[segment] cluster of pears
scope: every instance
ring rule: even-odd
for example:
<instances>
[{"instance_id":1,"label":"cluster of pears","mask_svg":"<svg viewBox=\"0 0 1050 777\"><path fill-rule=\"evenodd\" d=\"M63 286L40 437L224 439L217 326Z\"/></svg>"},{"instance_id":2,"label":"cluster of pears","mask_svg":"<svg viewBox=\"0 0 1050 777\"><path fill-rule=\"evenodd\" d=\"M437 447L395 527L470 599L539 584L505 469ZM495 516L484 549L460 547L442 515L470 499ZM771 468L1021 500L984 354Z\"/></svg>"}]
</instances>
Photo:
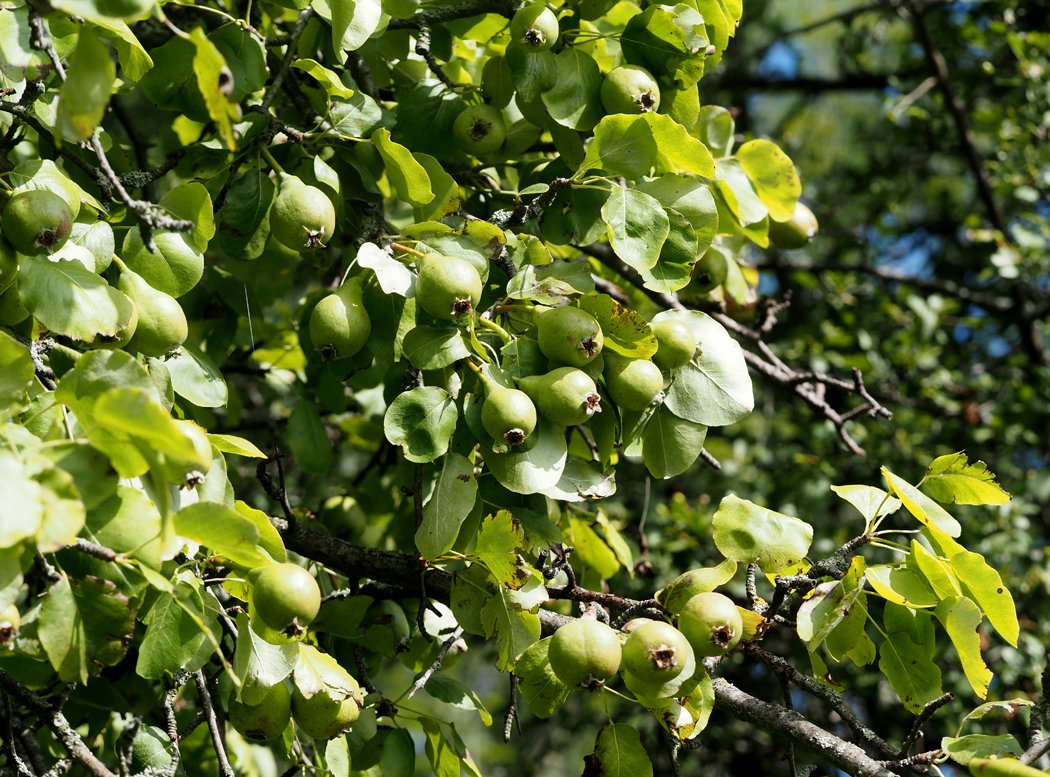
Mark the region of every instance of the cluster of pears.
<instances>
[{"instance_id":1,"label":"cluster of pears","mask_svg":"<svg viewBox=\"0 0 1050 777\"><path fill-rule=\"evenodd\" d=\"M147 250L137 229L130 230L124 241L121 258L116 258L113 230L107 222L98 220L96 212L81 205L81 189L50 163L42 169L48 174L42 181L29 181L13 192L2 210L2 229L5 240L0 242L0 324L15 327L31 315L22 304L14 285L17 279L19 256L46 256L55 262L76 261L92 272L101 274L114 262L121 270L117 287L132 303L131 315L124 327L113 335L100 335L90 346L113 349L126 347L148 356L162 356L179 347L189 334L187 320L176 298L193 288L203 275L203 254L189 250L180 250L184 238L177 233L155 232L157 243L172 248L163 258Z\"/></svg>"},{"instance_id":2,"label":"cluster of pears","mask_svg":"<svg viewBox=\"0 0 1050 777\"><path fill-rule=\"evenodd\" d=\"M604 78L599 94L602 105L608 114L639 114L657 111L660 104L660 89L656 80L648 70L635 65L622 65L612 69ZM500 150L507 137L507 128L503 114L498 108L488 104L476 104L469 106L459 113L453 124L453 137L461 150L475 156L484 156ZM543 2L528 2L514 14L509 24L510 46L525 52L527 56L549 51L557 42L560 36L559 19ZM483 82L482 92L487 92L488 88Z\"/></svg>"},{"instance_id":3,"label":"cluster of pears","mask_svg":"<svg viewBox=\"0 0 1050 777\"><path fill-rule=\"evenodd\" d=\"M253 701L247 702L245 689L237 696L231 696L227 709L231 724L244 736L255 741L267 741L279 737L292 717L301 731L316 739L330 739L346 730L357 720L363 701L360 687L354 678L334 662L325 662L325 671L338 676L327 679L323 691L305 695L295 683L280 682L258 692L250 692ZM270 643L283 644L290 640L300 640L320 610L321 594L315 578L304 567L291 563L275 563L251 570L248 575L250 608L253 630Z\"/></svg>"},{"instance_id":4,"label":"cluster of pears","mask_svg":"<svg viewBox=\"0 0 1050 777\"><path fill-rule=\"evenodd\" d=\"M596 619L592 610L558 629L549 644L548 659L551 669L560 681L571 688L582 686L595 687L620 674L627 688L648 707L661 707L678 695L697 674L697 659L722 655L738 645L743 633L743 622L740 612L730 598L713 591L702 591L691 596L677 613L677 627L668 621L645 618L633 619L617 630Z\"/></svg>"},{"instance_id":5,"label":"cluster of pears","mask_svg":"<svg viewBox=\"0 0 1050 777\"><path fill-rule=\"evenodd\" d=\"M524 376L517 381L517 388L506 387L482 376L485 392L481 415L484 427L497 443L526 447L540 415L558 427L581 426L602 409L597 380L603 384L606 396L619 408L629 411L642 411L649 407L664 390L667 374L694 359L697 348L696 337L687 325L677 320L664 320L651 325L659 346L652 359L626 357L605 345L605 336L597 319L587 311L572 305L554 308L534 307L536 342L552 368L543 374Z\"/></svg>"}]
</instances>

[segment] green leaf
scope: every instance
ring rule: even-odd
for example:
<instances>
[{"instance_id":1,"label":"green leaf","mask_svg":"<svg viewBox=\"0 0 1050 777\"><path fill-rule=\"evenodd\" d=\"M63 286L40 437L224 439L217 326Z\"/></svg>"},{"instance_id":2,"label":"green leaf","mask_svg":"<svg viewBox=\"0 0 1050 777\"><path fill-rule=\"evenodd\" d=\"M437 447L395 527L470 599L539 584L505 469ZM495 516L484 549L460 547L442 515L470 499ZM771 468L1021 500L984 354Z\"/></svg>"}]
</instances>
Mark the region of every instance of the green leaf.
<instances>
[{"instance_id":1,"label":"green leaf","mask_svg":"<svg viewBox=\"0 0 1050 777\"><path fill-rule=\"evenodd\" d=\"M209 434L208 438L214 448L220 452L253 458L267 458L266 454L250 441L234 435L220 434Z\"/></svg>"},{"instance_id":2,"label":"green leaf","mask_svg":"<svg viewBox=\"0 0 1050 777\"><path fill-rule=\"evenodd\" d=\"M609 241L617 255L631 267L640 270L653 267L659 260L661 249L670 229L667 213L656 199L640 191L621 187L614 187L601 210L602 217L606 225Z\"/></svg>"},{"instance_id":3,"label":"green leaf","mask_svg":"<svg viewBox=\"0 0 1050 777\"><path fill-rule=\"evenodd\" d=\"M174 516L174 524L177 534L205 545L213 554L224 556L233 562L248 568L263 566L272 563L273 559L260 547L260 531L253 520L222 504L211 502L199 502L180 509Z\"/></svg>"},{"instance_id":4,"label":"green leaf","mask_svg":"<svg viewBox=\"0 0 1050 777\"><path fill-rule=\"evenodd\" d=\"M28 405L26 393L33 384L35 373L35 369L28 347L24 345L5 332L0 331L0 421L3 421L20 412Z\"/></svg>"},{"instance_id":5,"label":"green leaf","mask_svg":"<svg viewBox=\"0 0 1050 777\"><path fill-rule=\"evenodd\" d=\"M212 458L204 459L184 430L150 392L136 387L120 387L107 390L99 396L94 406L95 421L107 430L122 433L142 441L146 447L178 460L196 463L199 470L204 471L210 468Z\"/></svg>"},{"instance_id":6,"label":"green leaf","mask_svg":"<svg viewBox=\"0 0 1050 777\"><path fill-rule=\"evenodd\" d=\"M0 453L0 502L11 514L20 517L17 521L6 519L0 522L0 548L9 548L35 535L43 519L42 492L40 485L29 477L21 460L15 454L5 450Z\"/></svg>"},{"instance_id":7,"label":"green leaf","mask_svg":"<svg viewBox=\"0 0 1050 777\"><path fill-rule=\"evenodd\" d=\"M216 226L213 214L213 204L210 194L203 184L193 181L178 185L168 191L159 201L158 205L174 218L187 220L193 222L193 227L187 234L191 243L197 250L203 253L216 233Z\"/></svg>"},{"instance_id":8,"label":"green leaf","mask_svg":"<svg viewBox=\"0 0 1050 777\"><path fill-rule=\"evenodd\" d=\"M1043 777L1047 773L1013 758L994 758L990 759L980 758L973 758L969 764L971 774L981 777L1036 777Z\"/></svg>"},{"instance_id":9,"label":"green leaf","mask_svg":"<svg viewBox=\"0 0 1050 777\"><path fill-rule=\"evenodd\" d=\"M239 23L229 22L208 33L208 39L212 41L221 54L232 75L232 84L229 88L228 97L231 102L236 103L242 102L248 95L261 89L265 86L268 76L266 64L266 53L262 42L254 34Z\"/></svg>"},{"instance_id":10,"label":"green leaf","mask_svg":"<svg viewBox=\"0 0 1050 777\"><path fill-rule=\"evenodd\" d=\"M431 676L424 687L428 694L435 698L460 709L477 712L482 723L486 726L492 726L492 717L476 692L451 677L444 674L439 673Z\"/></svg>"},{"instance_id":11,"label":"green leaf","mask_svg":"<svg viewBox=\"0 0 1050 777\"><path fill-rule=\"evenodd\" d=\"M231 78L225 59L217 47L205 34L202 28L196 27L190 33L190 40L195 48L192 64L194 76L209 116L216 123L219 133L226 147L232 149L236 144L233 129L233 121L239 117L239 110L235 103L231 103L224 89L224 81Z\"/></svg>"},{"instance_id":12,"label":"green leaf","mask_svg":"<svg viewBox=\"0 0 1050 777\"><path fill-rule=\"evenodd\" d=\"M981 734L971 734L957 737L943 737L941 741L941 747L953 761L965 765L975 758L1000 758L1023 755L1023 749L1014 737L1008 734L997 735Z\"/></svg>"},{"instance_id":13,"label":"green leaf","mask_svg":"<svg viewBox=\"0 0 1050 777\"><path fill-rule=\"evenodd\" d=\"M569 535L566 539L574 548L575 556L584 564L597 572L601 579L608 579L614 576L621 568L621 562L616 553L602 539L594 529L589 521L571 515L569 522Z\"/></svg>"},{"instance_id":14,"label":"green leaf","mask_svg":"<svg viewBox=\"0 0 1050 777\"><path fill-rule=\"evenodd\" d=\"M533 714L540 718L550 718L568 697L572 689L560 681L551 668L548 658L550 637L538 641L525 650L514 666L514 673L520 680L518 688Z\"/></svg>"},{"instance_id":15,"label":"green leaf","mask_svg":"<svg viewBox=\"0 0 1050 777\"><path fill-rule=\"evenodd\" d=\"M434 196L432 200L427 204L414 210L414 215L417 222L440 219L460 209L463 197L458 183L444 168L439 160L427 154L416 152L415 158L422 166L427 173ZM467 222L468 226L473 223L481 222Z\"/></svg>"},{"instance_id":16,"label":"green leaf","mask_svg":"<svg viewBox=\"0 0 1050 777\"><path fill-rule=\"evenodd\" d=\"M593 754L585 759L587 763L587 774L597 777L653 777L653 767L637 730L632 726L625 724L609 724L600 731L597 737Z\"/></svg>"},{"instance_id":17,"label":"green leaf","mask_svg":"<svg viewBox=\"0 0 1050 777\"><path fill-rule=\"evenodd\" d=\"M177 356L164 362L169 372L175 393L197 406L210 408L225 407L228 396L227 386L220 370L207 355L194 346L187 343L182 346Z\"/></svg>"},{"instance_id":18,"label":"green leaf","mask_svg":"<svg viewBox=\"0 0 1050 777\"><path fill-rule=\"evenodd\" d=\"M832 486L830 488L834 493L852 505L861 513L869 526L877 519L897 511L901 506L901 502L881 489L871 486L861 485Z\"/></svg>"},{"instance_id":19,"label":"green leaf","mask_svg":"<svg viewBox=\"0 0 1050 777\"><path fill-rule=\"evenodd\" d=\"M517 589L529 578L528 570L519 567L517 561L517 553L524 545L524 532L521 525L508 510L501 510L482 521L472 555L478 558L501 586Z\"/></svg>"},{"instance_id":20,"label":"green leaf","mask_svg":"<svg viewBox=\"0 0 1050 777\"><path fill-rule=\"evenodd\" d=\"M379 762L380 772L385 777L413 777L415 773L415 759L416 747L411 735L405 728L392 730L383 742L382 750Z\"/></svg>"},{"instance_id":21,"label":"green leaf","mask_svg":"<svg viewBox=\"0 0 1050 777\"><path fill-rule=\"evenodd\" d=\"M438 387L426 386L412 389L397 396L387 410L384 419L384 430L387 440L392 444L401 446L405 456L410 462L423 463L435 460L446 452L457 422L458 412L455 404L447 391Z\"/></svg>"},{"instance_id":22,"label":"green leaf","mask_svg":"<svg viewBox=\"0 0 1050 777\"><path fill-rule=\"evenodd\" d=\"M415 368L429 370L445 368L470 355L471 351L459 327L452 325L438 326L418 325L406 334L402 343L402 353Z\"/></svg>"},{"instance_id":23,"label":"green leaf","mask_svg":"<svg viewBox=\"0 0 1050 777\"><path fill-rule=\"evenodd\" d=\"M549 51L533 52L516 42L512 42L507 47L505 56L519 99L526 103L530 103L541 96L546 91L553 87L558 77L558 66L554 54Z\"/></svg>"},{"instance_id":24,"label":"green leaf","mask_svg":"<svg viewBox=\"0 0 1050 777\"><path fill-rule=\"evenodd\" d=\"M347 101L340 101L333 104L327 118L332 125L331 132L334 136L353 139L366 137L383 123L383 114L381 108L373 98L358 91Z\"/></svg>"},{"instance_id":25,"label":"green leaf","mask_svg":"<svg viewBox=\"0 0 1050 777\"><path fill-rule=\"evenodd\" d=\"M309 75L320 84L325 91L329 98L336 97L347 99L353 96L354 90L347 87L335 72L313 59L305 58L299 59L292 63L292 67L301 70Z\"/></svg>"},{"instance_id":26,"label":"green leaf","mask_svg":"<svg viewBox=\"0 0 1050 777\"><path fill-rule=\"evenodd\" d=\"M298 464L306 472L319 475L327 472L331 466L333 457L332 444L316 403L302 398L296 405L288 419L287 439Z\"/></svg>"},{"instance_id":27,"label":"green leaf","mask_svg":"<svg viewBox=\"0 0 1050 777\"><path fill-rule=\"evenodd\" d=\"M481 621L487 636L495 636L498 650L497 667L502 671L507 671L527 648L539 639L541 631L540 621L537 615L520 609L506 590L500 589L487 600L480 610Z\"/></svg>"},{"instance_id":28,"label":"green leaf","mask_svg":"<svg viewBox=\"0 0 1050 777\"><path fill-rule=\"evenodd\" d=\"M324 4L331 8L332 41L335 52L356 51L378 30L383 17L382 6L379 0L330 0ZM345 55L337 54L341 62Z\"/></svg>"},{"instance_id":29,"label":"green leaf","mask_svg":"<svg viewBox=\"0 0 1050 777\"><path fill-rule=\"evenodd\" d=\"M998 505L1009 503L1011 496L997 483L995 474L988 470L987 465L982 461L970 463L963 451L953 454L939 457L932 462L920 485L932 497L943 504Z\"/></svg>"},{"instance_id":30,"label":"green leaf","mask_svg":"<svg viewBox=\"0 0 1050 777\"><path fill-rule=\"evenodd\" d=\"M587 131L592 129L604 115L601 104L600 93L603 78L597 62L589 55L569 45L555 56L555 77L553 87L543 90L540 96L551 118L560 125L576 130Z\"/></svg>"},{"instance_id":31,"label":"green leaf","mask_svg":"<svg viewBox=\"0 0 1050 777\"><path fill-rule=\"evenodd\" d=\"M334 657L307 643L299 643L299 657L294 670L294 682L300 693L308 699L320 694L328 696L332 699L341 702L348 697L356 697L360 701L360 690L355 680L339 663Z\"/></svg>"},{"instance_id":32,"label":"green leaf","mask_svg":"<svg viewBox=\"0 0 1050 777\"><path fill-rule=\"evenodd\" d=\"M461 760L454 748L446 738L437 722L425 717L422 722L425 738L425 753L431 765L435 777L460 777L461 771Z\"/></svg>"},{"instance_id":33,"label":"green leaf","mask_svg":"<svg viewBox=\"0 0 1050 777\"><path fill-rule=\"evenodd\" d=\"M769 210L770 219L781 222L787 221L793 217L796 204L802 190L801 181L792 161L778 145L765 139L754 139L743 144L737 151L735 156L744 172L749 178L759 197Z\"/></svg>"},{"instance_id":34,"label":"green leaf","mask_svg":"<svg viewBox=\"0 0 1050 777\"><path fill-rule=\"evenodd\" d=\"M908 567L922 575L939 598L953 597L962 594L961 586L948 562L932 553L917 541L911 540L911 554L906 560Z\"/></svg>"},{"instance_id":35,"label":"green leaf","mask_svg":"<svg viewBox=\"0 0 1050 777\"><path fill-rule=\"evenodd\" d=\"M87 19L124 19L131 20L139 17L155 5L155 0L57 0L49 5L56 10Z\"/></svg>"},{"instance_id":36,"label":"green leaf","mask_svg":"<svg viewBox=\"0 0 1050 777\"><path fill-rule=\"evenodd\" d=\"M961 527L957 520L948 513L938 504L910 484L894 474L883 465L881 471L889 487L890 491L900 499L906 509L921 523L925 525L932 525L952 538L961 535Z\"/></svg>"},{"instance_id":37,"label":"green leaf","mask_svg":"<svg viewBox=\"0 0 1050 777\"><path fill-rule=\"evenodd\" d=\"M586 154L577 171L577 175L593 169L603 170L610 175L633 179L640 178L648 174L656 163L659 151L650 126L641 117L622 114L611 114L602 119L594 129L594 135L587 147Z\"/></svg>"},{"instance_id":38,"label":"green leaf","mask_svg":"<svg viewBox=\"0 0 1050 777\"><path fill-rule=\"evenodd\" d=\"M696 125L696 134L717 157L727 157L731 154L735 132L735 123L729 111L721 106L711 105L701 106Z\"/></svg>"},{"instance_id":39,"label":"green leaf","mask_svg":"<svg viewBox=\"0 0 1050 777\"><path fill-rule=\"evenodd\" d=\"M241 688L238 698L246 704L254 705L261 702L270 688L281 682L292 673L300 656L297 643L271 644L258 635L252 628L246 611L237 615L237 634L233 665L235 675L240 682Z\"/></svg>"},{"instance_id":40,"label":"green leaf","mask_svg":"<svg viewBox=\"0 0 1050 777\"><path fill-rule=\"evenodd\" d=\"M867 581L878 595L894 603L913 608L935 607L940 599L927 583L925 579L911 569L897 565L884 564L868 567L865 573Z\"/></svg>"},{"instance_id":41,"label":"green leaf","mask_svg":"<svg viewBox=\"0 0 1050 777\"><path fill-rule=\"evenodd\" d=\"M201 586L200 582L192 573L180 573L173 593L159 595L145 617L146 633L140 643L136 671L139 676L148 679L159 679L180 669L192 672L205 665L217 648L223 633L217 619L221 607L212 594Z\"/></svg>"},{"instance_id":42,"label":"green leaf","mask_svg":"<svg viewBox=\"0 0 1050 777\"><path fill-rule=\"evenodd\" d=\"M39 257L21 257L17 290L22 303L43 326L55 333L83 341L91 341L98 335L113 336L128 325L134 309L129 299L75 260L61 260L56 262Z\"/></svg>"},{"instance_id":43,"label":"green leaf","mask_svg":"<svg viewBox=\"0 0 1050 777\"><path fill-rule=\"evenodd\" d=\"M641 13L631 17L621 33L620 44L625 58L629 63L642 66L660 80L674 83L682 88L694 85L704 74L704 54L709 44L703 19L695 7L682 3L674 5L650 6Z\"/></svg>"},{"instance_id":44,"label":"green leaf","mask_svg":"<svg viewBox=\"0 0 1050 777\"><path fill-rule=\"evenodd\" d=\"M723 159L718 161L716 186L730 211L743 228L761 222L769 216L768 208L758 195L739 162L735 159Z\"/></svg>"},{"instance_id":45,"label":"green leaf","mask_svg":"<svg viewBox=\"0 0 1050 777\"><path fill-rule=\"evenodd\" d=\"M105 45L99 39L93 30L85 24L77 38L77 45L68 61L67 76L60 90L57 114L58 130L67 141L77 142L89 139L101 123L106 111L116 78L116 68Z\"/></svg>"},{"instance_id":46,"label":"green leaf","mask_svg":"<svg viewBox=\"0 0 1050 777\"><path fill-rule=\"evenodd\" d=\"M914 641L910 635L900 632L889 632L886 639L879 645L879 669L885 676L908 710L914 713L920 712L926 704L940 696L942 692L940 669L930 658L922 647Z\"/></svg>"},{"instance_id":47,"label":"green leaf","mask_svg":"<svg viewBox=\"0 0 1050 777\"><path fill-rule=\"evenodd\" d=\"M852 608L863 592L863 586L857 584L857 576L863 572L863 562L855 558L851 574L853 581L841 580L821 583L802 604L796 616L796 629L799 636L806 644L808 650L815 651L850 612Z\"/></svg>"},{"instance_id":48,"label":"green leaf","mask_svg":"<svg viewBox=\"0 0 1050 777\"><path fill-rule=\"evenodd\" d=\"M843 661L847 658L859 667L871 664L876 658L876 647L866 632L868 618L867 595L862 593L847 614L830 633L823 643L829 656L836 661Z\"/></svg>"},{"instance_id":49,"label":"green leaf","mask_svg":"<svg viewBox=\"0 0 1050 777\"><path fill-rule=\"evenodd\" d=\"M482 454L488 468L499 483L508 490L520 494L530 494L539 493L556 486L564 473L567 460L567 447L564 431L540 417L535 433L537 439L534 446L523 452L500 453L483 449Z\"/></svg>"},{"instance_id":50,"label":"green leaf","mask_svg":"<svg viewBox=\"0 0 1050 777\"><path fill-rule=\"evenodd\" d=\"M605 340L605 347L622 355L633 358L649 358L657 351L657 342L644 318L634 310L626 307L608 295L597 293L590 293L579 298L579 307L592 315L600 324Z\"/></svg>"},{"instance_id":51,"label":"green leaf","mask_svg":"<svg viewBox=\"0 0 1050 777\"><path fill-rule=\"evenodd\" d=\"M162 519L156 506L143 492L126 486L118 486L111 497L87 513L86 526L96 542L117 552L124 553L154 569L161 568L163 546Z\"/></svg>"},{"instance_id":52,"label":"green leaf","mask_svg":"<svg viewBox=\"0 0 1050 777\"><path fill-rule=\"evenodd\" d=\"M276 195L276 187L272 180L258 168L244 174L235 181L217 215L218 221L215 243L217 247L232 258L246 260L255 259L261 255L269 235L268 213Z\"/></svg>"},{"instance_id":53,"label":"green leaf","mask_svg":"<svg viewBox=\"0 0 1050 777\"><path fill-rule=\"evenodd\" d=\"M655 173L670 173L682 175L694 175L714 179L716 172L715 163L710 151L701 141L690 135L686 128L665 114L647 113L640 118L649 125L657 150L657 155L654 165Z\"/></svg>"},{"instance_id":54,"label":"green leaf","mask_svg":"<svg viewBox=\"0 0 1050 777\"><path fill-rule=\"evenodd\" d=\"M980 652L981 638L978 628L982 619L982 614L977 604L962 595L945 599L935 609L934 614L944 627L957 651L966 677L977 696L983 700L986 696L993 675L984 662Z\"/></svg>"},{"instance_id":55,"label":"green leaf","mask_svg":"<svg viewBox=\"0 0 1050 777\"><path fill-rule=\"evenodd\" d=\"M416 546L424 557L432 560L442 555L453 546L463 523L473 508L477 497L478 484L473 471L475 466L461 454L451 452L446 455L433 492L428 501L424 504L422 522L415 534Z\"/></svg>"},{"instance_id":56,"label":"green leaf","mask_svg":"<svg viewBox=\"0 0 1050 777\"><path fill-rule=\"evenodd\" d=\"M721 324L700 311L666 311L654 317L653 322L670 319L679 320L687 324L696 336L700 351L700 357L676 371L666 394L665 407L680 418L709 426L722 426L734 423L750 413L754 406L753 389L742 350Z\"/></svg>"},{"instance_id":57,"label":"green leaf","mask_svg":"<svg viewBox=\"0 0 1050 777\"><path fill-rule=\"evenodd\" d=\"M655 478L664 479L683 474L696 460L702 451L707 432L707 427L694 421L683 419L675 415L666 404L660 406L645 427L642 443L642 456L648 470Z\"/></svg>"},{"instance_id":58,"label":"green leaf","mask_svg":"<svg viewBox=\"0 0 1050 777\"><path fill-rule=\"evenodd\" d=\"M96 578L71 580L63 575L48 591L41 604L37 633L50 662L63 681L87 683L90 674L96 674L102 666L114 666L123 658L134 629L134 608L125 596L119 593L112 582Z\"/></svg>"},{"instance_id":59,"label":"green leaf","mask_svg":"<svg viewBox=\"0 0 1050 777\"><path fill-rule=\"evenodd\" d=\"M397 198L416 206L422 206L432 201L435 197L427 171L414 157L409 149L391 140L389 129L379 129L372 136L372 142L378 150L385 164L388 178Z\"/></svg>"},{"instance_id":60,"label":"green leaf","mask_svg":"<svg viewBox=\"0 0 1050 777\"><path fill-rule=\"evenodd\" d=\"M967 596L976 602L997 632L1010 644L1016 647L1019 634L1019 627L1015 605L1011 594L998 573L980 554L964 550L952 555L949 560L949 564L962 585Z\"/></svg>"},{"instance_id":61,"label":"green leaf","mask_svg":"<svg viewBox=\"0 0 1050 777\"><path fill-rule=\"evenodd\" d=\"M93 20L100 36L109 39L116 50L121 68L121 74L124 79L131 82L138 82L153 65L153 61L141 43L131 30L127 23L121 20L97 18Z\"/></svg>"},{"instance_id":62,"label":"green leaf","mask_svg":"<svg viewBox=\"0 0 1050 777\"><path fill-rule=\"evenodd\" d=\"M725 557L746 563L756 562L768 574L788 574L799 569L808 552L813 536L813 527L802 520L773 511L733 495L729 495L723 498L713 518L712 531L716 546Z\"/></svg>"}]
</instances>

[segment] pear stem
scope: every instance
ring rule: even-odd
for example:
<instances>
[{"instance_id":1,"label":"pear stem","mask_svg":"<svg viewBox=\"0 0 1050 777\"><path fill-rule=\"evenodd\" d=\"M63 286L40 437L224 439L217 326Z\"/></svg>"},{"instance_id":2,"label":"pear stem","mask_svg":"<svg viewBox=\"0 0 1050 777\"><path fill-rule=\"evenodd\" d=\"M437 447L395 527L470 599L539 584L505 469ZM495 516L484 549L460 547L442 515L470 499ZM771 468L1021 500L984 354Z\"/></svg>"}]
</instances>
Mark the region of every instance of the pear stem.
<instances>
[{"instance_id":1,"label":"pear stem","mask_svg":"<svg viewBox=\"0 0 1050 777\"><path fill-rule=\"evenodd\" d=\"M284 174L285 172L283 168L272 155L266 147L260 147L260 153L277 173Z\"/></svg>"},{"instance_id":2,"label":"pear stem","mask_svg":"<svg viewBox=\"0 0 1050 777\"><path fill-rule=\"evenodd\" d=\"M400 243L395 242L390 245L395 249L404 253L410 254L416 257L424 257L424 253Z\"/></svg>"},{"instance_id":3,"label":"pear stem","mask_svg":"<svg viewBox=\"0 0 1050 777\"><path fill-rule=\"evenodd\" d=\"M478 317L477 322L482 327L490 330L498 335L504 344L511 342L511 336L507 331L497 324L489 319L482 317Z\"/></svg>"}]
</instances>

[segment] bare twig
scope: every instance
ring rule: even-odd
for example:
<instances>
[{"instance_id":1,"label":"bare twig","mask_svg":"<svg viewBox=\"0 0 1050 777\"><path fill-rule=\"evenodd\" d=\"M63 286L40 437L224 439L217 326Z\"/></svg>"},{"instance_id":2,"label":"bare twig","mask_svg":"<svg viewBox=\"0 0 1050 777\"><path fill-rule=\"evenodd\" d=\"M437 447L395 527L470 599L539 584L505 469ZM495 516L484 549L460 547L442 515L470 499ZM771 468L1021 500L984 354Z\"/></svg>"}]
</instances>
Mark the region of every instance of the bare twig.
<instances>
[{"instance_id":1,"label":"bare twig","mask_svg":"<svg viewBox=\"0 0 1050 777\"><path fill-rule=\"evenodd\" d=\"M47 726L75 760L80 763L92 777L116 777L103 762L98 759L65 717L60 707L56 707L24 686L5 670L0 669L0 685L6 693L18 700L42 719Z\"/></svg>"},{"instance_id":2,"label":"bare twig","mask_svg":"<svg viewBox=\"0 0 1050 777\"><path fill-rule=\"evenodd\" d=\"M296 44L313 14L313 8L307 7L299 15L295 25L288 38L285 53L266 90L260 105L262 110L267 111L273 102L280 87L297 55Z\"/></svg>"},{"instance_id":3,"label":"bare twig","mask_svg":"<svg viewBox=\"0 0 1050 777\"><path fill-rule=\"evenodd\" d=\"M908 735L903 741L897 757L902 760L908 758L909 752L922 734L922 726L942 707L952 701L955 697L954 693L948 692L927 703L917 716Z\"/></svg>"},{"instance_id":4,"label":"bare twig","mask_svg":"<svg viewBox=\"0 0 1050 777\"><path fill-rule=\"evenodd\" d=\"M214 706L208 683L202 671L198 670L193 675L205 716L218 762L220 772L223 777L236 777L228 758L225 747L222 727Z\"/></svg>"},{"instance_id":5,"label":"bare twig","mask_svg":"<svg viewBox=\"0 0 1050 777\"><path fill-rule=\"evenodd\" d=\"M432 676L441 666L449 651L456 641L460 639L463 633L462 627L457 627L453 632L442 644L437 655L431 664L416 680L411 687L406 698L411 698L420 690L422 690Z\"/></svg>"},{"instance_id":6,"label":"bare twig","mask_svg":"<svg viewBox=\"0 0 1050 777\"><path fill-rule=\"evenodd\" d=\"M450 89L455 90L457 85L444 71L434 57L431 51L431 28L427 23L422 23L417 26L416 35L415 53L424 59L432 73L444 84Z\"/></svg>"}]
</instances>

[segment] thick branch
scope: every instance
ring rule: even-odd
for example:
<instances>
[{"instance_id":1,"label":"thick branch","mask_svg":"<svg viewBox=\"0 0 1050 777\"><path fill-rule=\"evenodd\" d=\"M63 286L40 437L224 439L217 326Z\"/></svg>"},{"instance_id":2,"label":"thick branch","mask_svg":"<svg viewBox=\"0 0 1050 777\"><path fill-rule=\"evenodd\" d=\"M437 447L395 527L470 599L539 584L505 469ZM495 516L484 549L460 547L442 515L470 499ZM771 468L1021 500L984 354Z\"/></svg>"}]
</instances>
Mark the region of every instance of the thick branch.
<instances>
[{"instance_id":1,"label":"thick branch","mask_svg":"<svg viewBox=\"0 0 1050 777\"><path fill-rule=\"evenodd\" d=\"M796 744L821 755L838 768L855 777L895 777L894 773L869 756L863 749L834 735L810 722L796 712L758 699L737 688L722 678L714 678L715 705L737 718L760 728L773 735L785 737Z\"/></svg>"},{"instance_id":2,"label":"thick branch","mask_svg":"<svg viewBox=\"0 0 1050 777\"><path fill-rule=\"evenodd\" d=\"M80 763L93 777L117 777L103 762L98 759L73 728L60 710L41 697L26 688L5 670L0 669L0 687L39 716L60 741L74 759Z\"/></svg>"},{"instance_id":3,"label":"thick branch","mask_svg":"<svg viewBox=\"0 0 1050 777\"><path fill-rule=\"evenodd\" d=\"M487 13L495 13L509 17L513 15L516 5L513 0L464 0L460 2L451 2L422 10L408 19L392 19L389 24L389 29L415 29L461 18L467 18Z\"/></svg>"}]
</instances>

